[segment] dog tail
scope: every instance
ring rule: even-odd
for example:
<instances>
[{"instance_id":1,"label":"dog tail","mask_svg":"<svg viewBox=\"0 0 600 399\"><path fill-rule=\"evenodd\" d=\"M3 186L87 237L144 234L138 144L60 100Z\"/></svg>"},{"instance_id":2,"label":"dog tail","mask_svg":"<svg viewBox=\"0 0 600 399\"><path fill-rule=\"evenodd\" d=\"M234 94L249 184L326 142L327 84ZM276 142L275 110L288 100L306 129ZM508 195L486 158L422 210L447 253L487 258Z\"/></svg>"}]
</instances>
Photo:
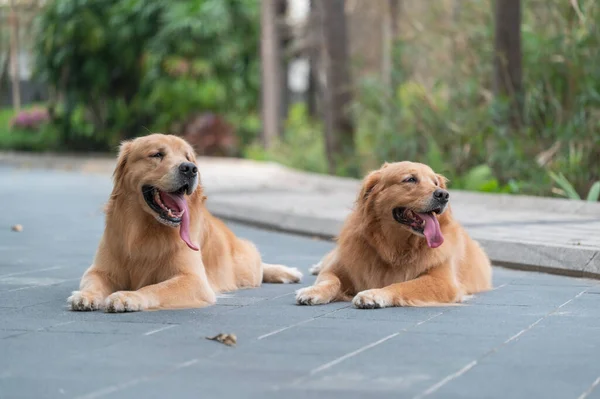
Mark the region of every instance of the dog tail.
<instances>
[{"instance_id":1,"label":"dog tail","mask_svg":"<svg viewBox=\"0 0 600 399\"><path fill-rule=\"evenodd\" d=\"M322 269L323 265L323 262L321 261L309 268L309 271L311 275L318 275Z\"/></svg>"},{"instance_id":2,"label":"dog tail","mask_svg":"<svg viewBox=\"0 0 600 399\"><path fill-rule=\"evenodd\" d=\"M263 283L279 283L283 284L296 283L300 283L303 275L297 268L293 268L281 265L276 265L263 263Z\"/></svg>"},{"instance_id":3,"label":"dog tail","mask_svg":"<svg viewBox=\"0 0 600 399\"><path fill-rule=\"evenodd\" d=\"M322 260L310 267L309 272L313 275L318 275L324 268L326 266L333 262L337 259L337 248L332 250L323 257Z\"/></svg>"}]
</instances>

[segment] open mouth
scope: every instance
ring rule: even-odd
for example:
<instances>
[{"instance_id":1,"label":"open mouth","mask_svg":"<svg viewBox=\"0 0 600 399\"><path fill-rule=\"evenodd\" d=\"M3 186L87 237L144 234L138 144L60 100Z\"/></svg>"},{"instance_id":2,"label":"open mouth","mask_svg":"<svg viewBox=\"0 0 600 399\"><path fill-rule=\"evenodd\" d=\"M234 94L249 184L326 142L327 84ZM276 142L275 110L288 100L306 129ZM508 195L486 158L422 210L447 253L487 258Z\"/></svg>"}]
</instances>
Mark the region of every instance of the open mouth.
<instances>
[{"instance_id":1,"label":"open mouth","mask_svg":"<svg viewBox=\"0 0 600 399\"><path fill-rule=\"evenodd\" d=\"M195 251L199 251L199 247L192 242L190 230L190 211L185 194L191 194L191 189L189 185L185 184L175 191L169 192L163 191L153 186L148 185L142 186L142 192L145 200L148 205L156 214L156 219L161 223L171 227L180 227L180 237L187 245L191 249Z\"/></svg>"},{"instance_id":2,"label":"open mouth","mask_svg":"<svg viewBox=\"0 0 600 399\"><path fill-rule=\"evenodd\" d=\"M399 223L408 226L414 232L425 237L430 248L438 248L443 242L443 238L439 222L436 216L443 212L443 208L440 207L432 209L428 212L420 213L404 207L398 207L393 209L393 218Z\"/></svg>"},{"instance_id":3,"label":"open mouth","mask_svg":"<svg viewBox=\"0 0 600 399\"><path fill-rule=\"evenodd\" d=\"M398 223L403 224L409 226L413 230L418 233L423 234L426 224L426 219L430 219L435 217L434 214L441 214L442 210L441 208L436 208L431 211L424 214L415 212L407 208L402 207L398 207L393 210L393 214L394 218ZM422 216L429 215L429 218Z\"/></svg>"},{"instance_id":4,"label":"open mouth","mask_svg":"<svg viewBox=\"0 0 600 399\"><path fill-rule=\"evenodd\" d=\"M175 226L179 225L185 212L184 197L185 193L189 190L187 184L172 192L163 191L155 187L148 185L143 186L142 190L144 198L149 207L158 215L162 222L167 222L164 224Z\"/></svg>"}]
</instances>

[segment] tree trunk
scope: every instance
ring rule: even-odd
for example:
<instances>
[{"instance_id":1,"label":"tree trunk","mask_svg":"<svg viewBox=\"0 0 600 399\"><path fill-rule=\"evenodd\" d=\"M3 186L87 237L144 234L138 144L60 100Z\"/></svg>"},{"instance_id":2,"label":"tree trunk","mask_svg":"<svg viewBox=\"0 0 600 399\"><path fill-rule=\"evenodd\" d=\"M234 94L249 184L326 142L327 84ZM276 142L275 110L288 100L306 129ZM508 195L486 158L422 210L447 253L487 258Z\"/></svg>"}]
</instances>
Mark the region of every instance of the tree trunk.
<instances>
[{"instance_id":1,"label":"tree trunk","mask_svg":"<svg viewBox=\"0 0 600 399\"><path fill-rule=\"evenodd\" d=\"M265 149L271 148L281 131L280 117L281 113L280 109L281 105L281 68L279 47L280 43L278 36L276 9L276 0L261 0L261 58L262 80L262 141Z\"/></svg>"},{"instance_id":2,"label":"tree trunk","mask_svg":"<svg viewBox=\"0 0 600 399\"><path fill-rule=\"evenodd\" d=\"M14 109L17 114L20 110L21 105L20 90L20 73L19 50L19 40L18 36L19 32L18 25L18 19L15 7L15 0L11 0L10 5L10 23L11 27L10 40L10 54L12 78L12 104Z\"/></svg>"},{"instance_id":3,"label":"tree trunk","mask_svg":"<svg viewBox=\"0 0 600 399\"><path fill-rule=\"evenodd\" d=\"M308 85L306 94L307 108L308 115L314 118L320 116L317 111L318 83L317 72L318 64L317 55L311 54L309 58L309 66Z\"/></svg>"},{"instance_id":4,"label":"tree trunk","mask_svg":"<svg viewBox=\"0 0 600 399\"><path fill-rule=\"evenodd\" d=\"M397 40L399 35L399 23L398 19L400 15L401 4L401 0L388 0L389 9L390 27L392 40Z\"/></svg>"},{"instance_id":5,"label":"tree trunk","mask_svg":"<svg viewBox=\"0 0 600 399\"><path fill-rule=\"evenodd\" d=\"M320 113L317 112L317 105L319 94L319 83L318 79L319 63L319 55L322 49L314 42L321 42L313 39L313 36L317 30L321 28L320 16L318 12L318 6L314 3L320 0L309 0L309 15L308 28L305 34L310 37L310 43L308 52L309 64L309 69L308 84L306 97L308 113L312 118L320 117Z\"/></svg>"},{"instance_id":6,"label":"tree trunk","mask_svg":"<svg viewBox=\"0 0 600 399\"><path fill-rule=\"evenodd\" d=\"M288 58L285 54L285 50L287 49L290 42L290 31L285 19L288 7L287 0L276 0L276 7L277 35L278 40L277 43L278 48L277 50L279 58L280 81L279 85L281 93L279 112L280 125L281 127L287 118L290 102L290 95L288 75L289 71L289 65ZM283 136L283 132L281 129L278 134L279 136Z\"/></svg>"},{"instance_id":7,"label":"tree trunk","mask_svg":"<svg viewBox=\"0 0 600 399\"><path fill-rule=\"evenodd\" d=\"M522 125L523 117L522 68L521 37L521 0L495 0L494 16L495 20L494 63L494 93L497 98L503 101L507 101L508 108L503 117L503 123L507 123L512 129L517 129Z\"/></svg>"},{"instance_id":8,"label":"tree trunk","mask_svg":"<svg viewBox=\"0 0 600 399\"><path fill-rule=\"evenodd\" d=\"M344 0L319 0L323 26L324 44L323 59L326 77L324 94L325 118L325 132L327 156L330 174L337 173L342 165L347 165L349 160L354 156L354 127L349 111L352 99L351 90L351 81L350 77L346 21Z\"/></svg>"},{"instance_id":9,"label":"tree trunk","mask_svg":"<svg viewBox=\"0 0 600 399\"><path fill-rule=\"evenodd\" d=\"M2 91L4 82L8 82L9 81L10 61L11 57L9 52L4 60L3 64L0 67L0 91Z\"/></svg>"}]
</instances>

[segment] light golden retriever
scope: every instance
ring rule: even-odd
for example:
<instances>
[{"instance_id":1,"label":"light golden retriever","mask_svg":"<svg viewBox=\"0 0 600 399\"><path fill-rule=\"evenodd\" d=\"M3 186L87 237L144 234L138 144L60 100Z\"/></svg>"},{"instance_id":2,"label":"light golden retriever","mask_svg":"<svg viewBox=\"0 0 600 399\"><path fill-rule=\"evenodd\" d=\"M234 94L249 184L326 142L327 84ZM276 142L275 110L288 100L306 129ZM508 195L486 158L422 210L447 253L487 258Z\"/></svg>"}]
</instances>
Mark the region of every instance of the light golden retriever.
<instances>
[{"instance_id":1,"label":"light golden retriever","mask_svg":"<svg viewBox=\"0 0 600 399\"><path fill-rule=\"evenodd\" d=\"M83 274L79 291L75 291L67 300L72 310L82 311L104 309L109 312L123 312L153 309L200 307L216 303L216 293L260 286L261 282L280 283L298 283L302 276L298 270L279 265L270 265L262 263L260 254L252 243L236 237L221 221L210 214L204 204L206 198L203 194L194 152L189 144L176 136L153 134L122 143L114 176L114 187L106 209L106 224L93 265Z\"/></svg>"},{"instance_id":2,"label":"light golden retriever","mask_svg":"<svg viewBox=\"0 0 600 399\"><path fill-rule=\"evenodd\" d=\"M325 256L321 262L312 270L318 277L315 285L298 290L296 300L299 305L313 305L352 299L354 307L367 309L397 306L427 306L460 302L464 296L490 289L492 272L489 259L481 248L452 217L445 178L423 164L408 162L385 164L379 170L372 172L365 178L354 209L344 224L336 248Z\"/></svg>"}]
</instances>

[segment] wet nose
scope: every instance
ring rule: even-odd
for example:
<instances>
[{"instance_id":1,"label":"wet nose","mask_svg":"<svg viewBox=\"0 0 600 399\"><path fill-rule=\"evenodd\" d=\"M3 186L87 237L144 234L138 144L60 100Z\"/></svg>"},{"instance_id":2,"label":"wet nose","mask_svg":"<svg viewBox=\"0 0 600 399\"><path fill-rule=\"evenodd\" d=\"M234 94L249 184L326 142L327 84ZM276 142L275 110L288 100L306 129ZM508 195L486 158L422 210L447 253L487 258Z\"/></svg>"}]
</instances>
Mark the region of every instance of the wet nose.
<instances>
[{"instance_id":1,"label":"wet nose","mask_svg":"<svg viewBox=\"0 0 600 399\"><path fill-rule=\"evenodd\" d=\"M196 176L198 172L196 165L190 162L184 162L179 165L179 170L180 174L188 178L192 178Z\"/></svg>"},{"instance_id":2,"label":"wet nose","mask_svg":"<svg viewBox=\"0 0 600 399\"><path fill-rule=\"evenodd\" d=\"M441 189L436 189L433 194L433 197L437 200L441 202L448 202L449 198L449 192L445 190Z\"/></svg>"}]
</instances>

